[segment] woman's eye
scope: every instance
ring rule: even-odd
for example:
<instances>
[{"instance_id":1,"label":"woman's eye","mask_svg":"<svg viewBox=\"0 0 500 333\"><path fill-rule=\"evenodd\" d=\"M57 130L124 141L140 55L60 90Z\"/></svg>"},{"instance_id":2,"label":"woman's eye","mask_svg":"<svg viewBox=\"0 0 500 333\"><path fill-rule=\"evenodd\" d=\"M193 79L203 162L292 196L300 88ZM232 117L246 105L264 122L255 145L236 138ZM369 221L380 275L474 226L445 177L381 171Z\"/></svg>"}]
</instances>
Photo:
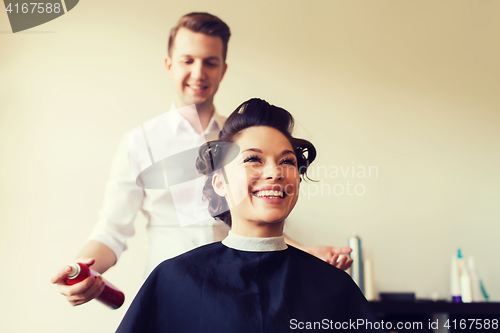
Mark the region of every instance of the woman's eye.
<instances>
[{"instance_id":1,"label":"woman's eye","mask_svg":"<svg viewBox=\"0 0 500 333\"><path fill-rule=\"evenodd\" d=\"M287 164L294 165L295 167L296 163L295 160L290 158L286 159L285 159L281 161L281 164Z\"/></svg>"},{"instance_id":2,"label":"woman's eye","mask_svg":"<svg viewBox=\"0 0 500 333\"><path fill-rule=\"evenodd\" d=\"M244 161L244 163L251 162L261 162L261 159L259 157L255 156L249 156L251 157L247 157Z\"/></svg>"}]
</instances>

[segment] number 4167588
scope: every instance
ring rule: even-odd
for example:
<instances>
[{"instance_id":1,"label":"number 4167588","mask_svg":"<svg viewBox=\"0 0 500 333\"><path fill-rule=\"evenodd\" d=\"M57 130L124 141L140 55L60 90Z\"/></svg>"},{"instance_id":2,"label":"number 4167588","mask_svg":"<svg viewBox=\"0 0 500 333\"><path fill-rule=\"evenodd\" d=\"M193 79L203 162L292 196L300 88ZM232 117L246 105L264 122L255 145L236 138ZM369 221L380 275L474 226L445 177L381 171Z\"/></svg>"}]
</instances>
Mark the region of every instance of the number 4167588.
<instances>
[{"instance_id":1,"label":"number 4167588","mask_svg":"<svg viewBox=\"0 0 500 333\"><path fill-rule=\"evenodd\" d=\"M490 329L495 330L499 328L499 323L497 318L492 320L488 319L463 319L457 320L455 319L450 321L448 318L444 325L445 328L456 330L458 329L465 330L475 329L479 330L483 329L487 330Z\"/></svg>"},{"instance_id":2,"label":"number 4167588","mask_svg":"<svg viewBox=\"0 0 500 333\"><path fill-rule=\"evenodd\" d=\"M6 9L7 12L10 13L14 12L17 13L41 13L39 14L46 13L61 13L61 4L59 3L51 4L53 3L21 3L23 4L16 3L13 7L10 2Z\"/></svg>"}]
</instances>

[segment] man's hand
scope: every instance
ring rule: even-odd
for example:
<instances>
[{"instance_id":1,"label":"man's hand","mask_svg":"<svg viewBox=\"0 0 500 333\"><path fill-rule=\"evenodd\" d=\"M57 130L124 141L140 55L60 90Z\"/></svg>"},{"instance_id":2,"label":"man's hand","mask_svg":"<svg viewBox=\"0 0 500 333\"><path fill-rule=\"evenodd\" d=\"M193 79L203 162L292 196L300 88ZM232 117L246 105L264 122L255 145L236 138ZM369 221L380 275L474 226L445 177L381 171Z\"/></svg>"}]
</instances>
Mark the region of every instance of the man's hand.
<instances>
[{"instance_id":1,"label":"man's hand","mask_svg":"<svg viewBox=\"0 0 500 333\"><path fill-rule=\"evenodd\" d=\"M286 243L291 245L319 258L336 267L342 270L345 270L352 266L353 259L349 258L349 254L353 251L350 247L344 247L322 246L315 246L307 247L300 244L291 239L286 235L284 235Z\"/></svg>"},{"instance_id":2,"label":"man's hand","mask_svg":"<svg viewBox=\"0 0 500 333\"><path fill-rule=\"evenodd\" d=\"M304 247L303 250L317 257L342 270L346 270L352 265L353 259L349 258L349 254L353 251L350 247L343 247L321 246L315 246L311 247Z\"/></svg>"},{"instance_id":3,"label":"man's hand","mask_svg":"<svg viewBox=\"0 0 500 333\"><path fill-rule=\"evenodd\" d=\"M65 278L71 271L71 266L66 265L55 274L50 280L51 283L58 285L59 292L66 297L67 301L73 306L81 305L99 296L104 291L105 284L101 276L96 277L90 276L84 280L71 286L66 284ZM90 265L94 264L95 260L91 258L86 259L79 259L78 262Z\"/></svg>"}]
</instances>

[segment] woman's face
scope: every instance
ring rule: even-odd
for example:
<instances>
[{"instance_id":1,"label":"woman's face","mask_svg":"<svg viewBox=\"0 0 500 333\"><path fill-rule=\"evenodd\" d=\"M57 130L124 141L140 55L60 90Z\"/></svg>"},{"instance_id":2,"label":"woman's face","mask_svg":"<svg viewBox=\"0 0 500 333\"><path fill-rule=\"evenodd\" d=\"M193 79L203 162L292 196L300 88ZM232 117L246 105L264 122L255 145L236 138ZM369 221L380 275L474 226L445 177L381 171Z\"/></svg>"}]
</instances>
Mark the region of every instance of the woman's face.
<instances>
[{"instance_id":1,"label":"woman's face","mask_svg":"<svg viewBox=\"0 0 500 333\"><path fill-rule=\"evenodd\" d=\"M263 223L279 223L284 221L294 207L298 199L299 185L300 180L295 153L288 139L279 131L273 128L264 126L256 126L245 129L233 142L238 145L241 151L237 158L224 167L225 177L221 174L214 177L212 184L218 194L225 197L229 205L232 219L233 227L240 221Z\"/></svg>"}]
</instances>

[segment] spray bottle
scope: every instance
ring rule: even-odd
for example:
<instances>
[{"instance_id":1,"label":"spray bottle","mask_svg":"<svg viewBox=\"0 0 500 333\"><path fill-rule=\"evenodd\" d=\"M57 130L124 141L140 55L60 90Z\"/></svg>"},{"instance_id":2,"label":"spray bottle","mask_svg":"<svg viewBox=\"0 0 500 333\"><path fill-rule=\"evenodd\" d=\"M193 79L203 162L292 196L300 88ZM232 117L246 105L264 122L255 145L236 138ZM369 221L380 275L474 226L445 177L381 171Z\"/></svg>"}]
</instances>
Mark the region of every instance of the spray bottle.
<instances>
[{"instance_id":1,"label":"spray bottle","mask_svg":"<svg viewBox=\"0 0 500 333\"><path fill-rule=\"evenodd\" d=\"M96 299L106 305L114 309L118 309L124 302L125 297L124 294L110 283L104 279L103 280L105 283L105 287L103 291ZM73 285L84 280L90 276L99 276L100 274L90 268L87 264L79 263L75 263L75 264L68 265L72 268L70 273L66 276L65 280L68 285Z\"/></svg>"}]
</instances>

